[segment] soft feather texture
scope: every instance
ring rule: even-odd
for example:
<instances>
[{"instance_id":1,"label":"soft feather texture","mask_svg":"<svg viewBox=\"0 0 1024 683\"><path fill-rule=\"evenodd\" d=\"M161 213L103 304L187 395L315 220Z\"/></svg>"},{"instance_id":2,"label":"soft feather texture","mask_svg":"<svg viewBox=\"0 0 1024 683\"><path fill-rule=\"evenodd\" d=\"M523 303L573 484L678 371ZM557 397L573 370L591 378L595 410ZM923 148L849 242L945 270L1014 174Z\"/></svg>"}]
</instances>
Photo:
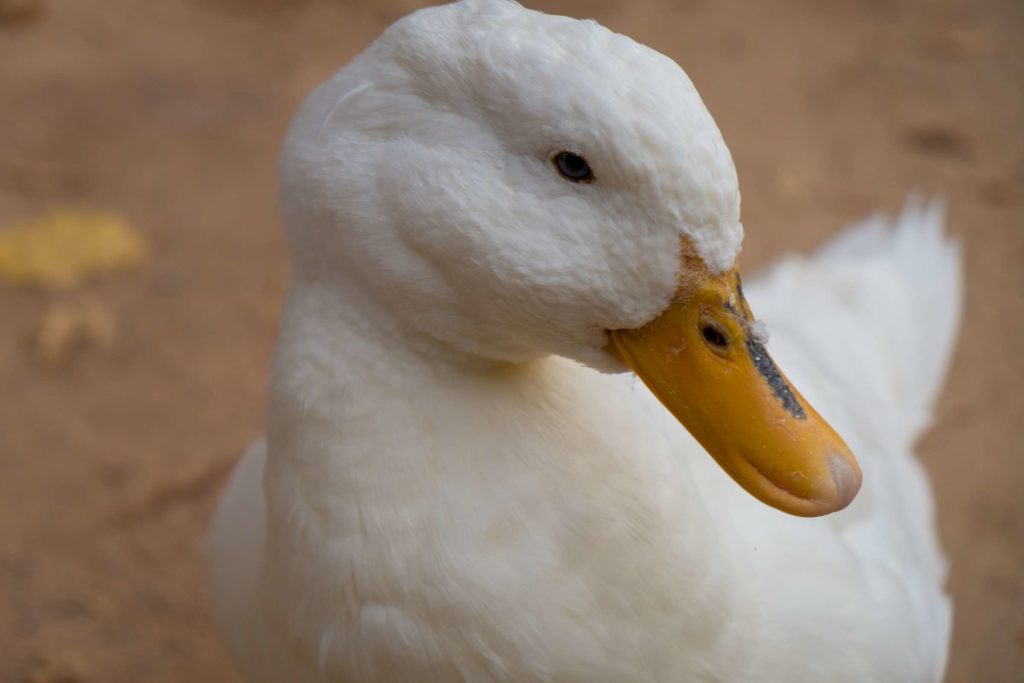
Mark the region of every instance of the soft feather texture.
<instances>
[{"instance_id":1,"label":"soft feather texture","mask_svg":"<svg viewBox=\"0 0 1024 683\"><path fill-rule=\"evenodd\" d=\"M282 160L282 203L295 263L275 355L266 441L252 446L230 479L207 541L210 578L217 618L246 677L255 683L351 681L939 681L951 621L927 483L909 448L923 426L947 363L959 309L958 252L942 235L938 208L910 205L894 230L879 218L809 258L792 257L746 290L772 329L771 348L795 383L848 440L864 466L865 488L849 509L822 520L792 519L753 500L726 476L634 377L600 373L565 357L597 365L605 329L654 317L675 287L679 236L689 236L716 267L729 266L739 247L738 191L729 154L690 83L669 60L591 23L548 17L500 0L469 0L406 17L310 98L289 133ZM564 145L590 158L598 181L586 187L565 183L547 164L549 151Z\"/></svg>"},{"instance_id":2,"label":"soft feather texture","mask_svg":"<svg viewBox=\"0 0 1024 683\"><path fill-rule=\"evenodd\" d=\"M533 12L505 0L469 0L417 12L392 25L372 46L313 93L298 112L287 137L281 159L282 207L298 278L359 288L404 325L482 357L521 361L555 352L593 365L605 364L606 330L638 326L666 307L677 277L679 236L689 237L716 271L732 266L740 247L739 194L733 163L721 135L685 73L669 59L597 24ZM587 156L598 183L568 184L551 171L550 156L563 148Z\"/></svg>"}]
</instances>

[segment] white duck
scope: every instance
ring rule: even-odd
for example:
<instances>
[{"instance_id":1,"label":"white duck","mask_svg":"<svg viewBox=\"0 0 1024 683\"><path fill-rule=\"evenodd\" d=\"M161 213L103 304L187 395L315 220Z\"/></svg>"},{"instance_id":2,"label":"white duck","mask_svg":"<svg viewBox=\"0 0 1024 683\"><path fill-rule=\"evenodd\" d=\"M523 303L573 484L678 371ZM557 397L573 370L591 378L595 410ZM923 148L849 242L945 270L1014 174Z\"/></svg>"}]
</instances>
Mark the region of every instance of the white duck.
<instances>
[{"instance_id":1,"label":"white duck","mask_svg":"<svg viewBox=\"0 0 1024 683\"><path fill-rule=\"evenodd\" d=\"M790 259L748 290L773 329L772 349L860 456L866 487L849 509L822 520L791 517L757 501L806 517L846 507L860 486L860 470L846 446L777 371L747 310L734 268L742 237L737 180L729 152L691 82L673 61L595 23L535 13L506 0L466 0L406 16L307 99L289 131L281 163L282 205L294 263L272 373L266 441L251 447L228 484L210 533L208 560L217 617L246 678L252 682L401 681L815 681L938 681L942 676L951 617L926 481L909 448L925 422L948 360L959 308L959 253L942 236L938 209L909 207L895 231L876 220L809 259ZM613 374L625 361L663 401L663 408L633 375Z\"/></svg>"}]
</instances>

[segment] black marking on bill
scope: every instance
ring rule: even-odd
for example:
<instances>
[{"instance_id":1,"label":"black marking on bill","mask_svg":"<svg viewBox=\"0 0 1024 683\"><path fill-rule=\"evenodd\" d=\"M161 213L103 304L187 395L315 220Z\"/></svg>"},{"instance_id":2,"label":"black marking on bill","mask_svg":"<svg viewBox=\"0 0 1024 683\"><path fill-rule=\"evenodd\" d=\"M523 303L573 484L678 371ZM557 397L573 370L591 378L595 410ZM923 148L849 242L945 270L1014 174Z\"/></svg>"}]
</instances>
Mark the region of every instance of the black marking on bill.
<instances>
[{"instance_id":1,"label":"black marking on bill","mask_svg":"<svg viewBox=\"0 0 1024 683\"><path fill-rule=\"evenodd\" d=\"M786 410L794 417L798 419L806 419L806 414L802 406L762 344L755 339L748 333L745 340L747 349L759 373L768 383L776 397L780 400Z\"/></svg>"}]
</instances>

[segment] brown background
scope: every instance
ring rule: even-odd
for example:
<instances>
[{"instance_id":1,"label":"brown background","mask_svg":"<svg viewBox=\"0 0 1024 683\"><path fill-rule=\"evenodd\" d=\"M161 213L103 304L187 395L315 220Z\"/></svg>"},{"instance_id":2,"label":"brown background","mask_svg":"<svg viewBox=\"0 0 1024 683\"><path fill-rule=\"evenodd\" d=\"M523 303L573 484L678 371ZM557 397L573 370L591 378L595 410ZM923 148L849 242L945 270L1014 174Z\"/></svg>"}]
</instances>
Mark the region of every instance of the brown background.
<instances>
[{"instance_id":1,"label":"brown background","mask_svg":"<svg viewBox=\"0 0 1024 683\"><path fill-rule=\"evenodd\" d=\"M0 289L0 681L161 682L235 680L210 623L199 559L200 541L222 476L261 423L266 372L287 267L274 199L274 159L287 120L304 93L361 49L388 23L418 4L410 1L349 2L264 0L0 0L0 228L64 203L122 211L150 239L153 257L137 271L92 283L74 295ZM935 481L944 544L951 557L956 620L949 681L1024 681L1024 451L1015 432L1024 427L1021 392L1024 302L1024 2L967 0L583 1L534 2L538 8L595 18L676 58L693 78L733 150L743 188L747 270L790 250L814 247L845 223L878 208L895 211L912 188L941 193L948 199L951 229L965 243L967 271L966 319L950 380L920 452ZM84 349L55 369L34 360L27 341L48 304L84 296L105 306L117 322L117 337L108 349Z\"/></svg>"}]
</instances>

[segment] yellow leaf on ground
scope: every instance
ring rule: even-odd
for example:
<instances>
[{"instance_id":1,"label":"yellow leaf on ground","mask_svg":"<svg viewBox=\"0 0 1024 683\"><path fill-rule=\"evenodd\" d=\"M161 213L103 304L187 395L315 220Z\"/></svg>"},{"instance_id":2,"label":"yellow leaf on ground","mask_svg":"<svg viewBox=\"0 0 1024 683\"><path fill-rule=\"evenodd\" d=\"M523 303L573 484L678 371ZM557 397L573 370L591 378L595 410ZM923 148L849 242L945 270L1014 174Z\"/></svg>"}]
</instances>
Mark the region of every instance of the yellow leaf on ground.
<instances>
[{"instance_id":1,"label":"yellow leaf on ground","mask_svg":"<svg viewBox=\"0 0 1024 683\"><path fill-rule=\"evenodd\" d=\"M16 285L33 286L49 289L71 289L90 276L135 267L142 263L146 255L146 244L141 234L119 216L104 212L79 209L59 209L40 219L6 230L0 230L0 280Z\"/></svg>"},{"instance_id":2,"label":"yellow leaf on ground","mask_svg":"<svg viewBox=\"0 0 1024 683\"><path fill-rule=\"evenodd\" d=\"M117 327L113 313L104 305L94 300L76 300L55 303L48 307L39 322L33 338L33 351L37 359L47 366L55 368L65 364L77 350L89 347L108 348L116 339Z\"/></svg>"}]
</instances>

